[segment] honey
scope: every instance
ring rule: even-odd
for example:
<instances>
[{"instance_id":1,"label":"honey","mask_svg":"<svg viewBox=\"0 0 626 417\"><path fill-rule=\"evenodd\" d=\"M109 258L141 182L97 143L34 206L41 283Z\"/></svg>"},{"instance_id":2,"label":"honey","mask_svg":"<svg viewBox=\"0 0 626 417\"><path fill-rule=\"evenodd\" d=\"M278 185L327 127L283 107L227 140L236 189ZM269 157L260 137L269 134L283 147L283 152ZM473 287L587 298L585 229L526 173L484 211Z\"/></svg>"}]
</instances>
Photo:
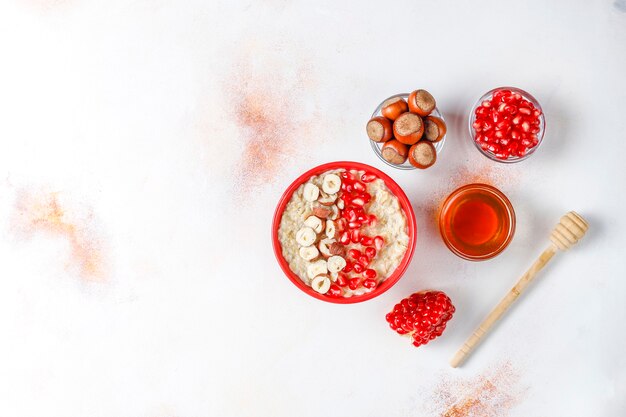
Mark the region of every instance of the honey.
<instances>
[{"instance_id":1,"label":"honey","mask_svg":"<svg viewBox=\"0 0 626 417\"><path fill-rule=\"evenodd\" d=\"M445 243L454 253L463 258L471 260L480 260L489 259L500 253L508 244L513 237L515 226L515 215L510 202L500 191L493 187L485 184L469 184L454 191L445 201L439 215L439 222L440 232Z\"/></svg>"}]
</instances>

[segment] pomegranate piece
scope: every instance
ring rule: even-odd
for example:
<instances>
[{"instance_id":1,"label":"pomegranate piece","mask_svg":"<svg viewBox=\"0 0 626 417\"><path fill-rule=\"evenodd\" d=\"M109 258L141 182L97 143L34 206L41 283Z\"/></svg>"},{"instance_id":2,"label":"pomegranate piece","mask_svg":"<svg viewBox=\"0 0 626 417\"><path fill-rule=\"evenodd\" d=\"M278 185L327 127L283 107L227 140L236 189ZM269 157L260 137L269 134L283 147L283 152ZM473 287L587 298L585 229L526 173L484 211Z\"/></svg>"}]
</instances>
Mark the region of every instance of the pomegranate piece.
<instances>
[{"instance_id":1,"label":"pomegranate piece","mask_svg":"<svg viewBox=\"0 0 626 417\"><path fill-rule=\"evenodd\" d=\"M346 259L346 264L341 271L342 272L348 273L349 272L354 268L354 264L351 262L347 260Z\"/></svg>"},{"instance_id":2,"label":"pomegranate piece","mask_svg":"<svg viewBox=\"0 0 626 417\"><path fill-rule=\"evenodd\" d=\"M368 289L374 289L377 285L377 281L374 279L365 279L362 284L363 286L364 287Z\"/></svg>"},{"instance_id":3,"label":"pomegranate piece","mask_svg":"<svg viewBox=\"0 0 626 417\"><path fill-rule=\"evenodd\" d=\"M348 244L350 241L350 234L348 231L344 231L341 235L339 239L339 242L344 245Z\"/></svg>"},{"instance_id":4,"label":"pomegranate piece","mask_svg":"<svg viewBox=\"0 0 626 417\"><path fill-rule=\"evenodd\" d=\"M371 247L367 247L364 251L366 255L370 259L374 259L376 255L377 252L375 248Z\"/></svg>"},{"instance_id":5,"label":"pomegranate piece","mask_svg":"<svg viewBox=\"0 0 626 417\"><path fill-rule=\"evenodd\" d=\"M326 294L327 295L331 297L338 297L342 295L342 291L339 285L335 284L332 284Z\"/></svg>"},{"instance_id":6,"label":"pomegranate piece","mask_svg":"<svg viewBox=\"0 0 626 417\"><path fill-rule=\"evenodd\" d=\"M393 310L386 315L386 319L391 329L402 335L409 334L413 340L413 345L418 347L429 342L442 334L445 329L447 322L452 318L455 308L452 304L450 298L444 293L440 291L427 291L412 294L394 306Z\"/></svg>"},{"instance_id":7,"label":"pomegranate piece","mask_svg":"<svg viewBox=\"0 0 626 417\"><path fill-rule=\"evenodd\" d=\"M360 255L357 260L357 263L363 267L364 268L365 268L369 265L370 261L370 259L365 255Z\"/></svg>"},{"instance_id":8,"label":"pomegranate piece","mask_svg":"<svg viewBox=\"0 0 626 417\"><path fill-rule=\"evenodd\" d=\"M355 263L353 266L353 271L356 273L361 273L366 269L359 263Z\"/></svg>"},{"instance_id":9,"label":"pomegranate piece","mask_svg":"<svg viewBox=\"0 0 626 417\"><path fill-rule=\"evenodd\" d=\"M336 282L336 284L340 286L340 287L344 287L348 285L349 280L349 276L347 274L343 273L339 273Z\"/></svg>"},{"instance_id":10,"label":"pomegranate piece","mask_svg":"<svg viewBox=\"0 0 626 417\"><path fill-rule=\"evenodd\" d=\"M368 279L372 279L376 278L377 274L375 270L373 269L367 269L363 272L363 276Z\"/></svg>"},{"instance_id":11,"label":"pomegranate piece","mask_svg":"<svg viewBox=\"0 0 626 417\"><path fill-rule=\"evenodd\" d=\"M352 229L350 233L350 240L354 243L359 243L360 233L359 229Z\"/></svg>"},{"instance_id":12,"label":"pomegranate piece","mask_svg":"<svg viewBox=\"0 0 626 417\"><path fill-rule=\"evenodd\" d=\"M352 258L356 260L360 255L361 257L361 253L359 250L355 249L351 249L348 251L348 255Z\"/></svg>"},{"instance_id":13,"label":"pomegranate piece","mask_svg":"<svg viewBox=\"0 0 626 417\"><path fill-rule=\"evenodd\" d=\"M376 236L374 239L374 245L377 251L380 251L384 245L384 238L381 236Z\"/></svg>"},{"instance_id":14,"label":"pomegranate piece","mask_svg":"<svg viewBox=\"0 0 626 417\"><path fill-rule=\"evenodd\" d=\"M359 278L350 278L348 282L348 286L351 290L355 290L359 287L361 283L361 279Z\"/></svg>"},{"instance_id":15,"label":"pomegranate piece","mask_svg":"<svg viewBox=\"0 0 626 417\"><path fill-rule=\"evenodd\" d=\"M369 183L373 181L377 178L375 174L371 174L365 173L361 176L361 181L365 183Z\"/></svg>"}]
</instances>

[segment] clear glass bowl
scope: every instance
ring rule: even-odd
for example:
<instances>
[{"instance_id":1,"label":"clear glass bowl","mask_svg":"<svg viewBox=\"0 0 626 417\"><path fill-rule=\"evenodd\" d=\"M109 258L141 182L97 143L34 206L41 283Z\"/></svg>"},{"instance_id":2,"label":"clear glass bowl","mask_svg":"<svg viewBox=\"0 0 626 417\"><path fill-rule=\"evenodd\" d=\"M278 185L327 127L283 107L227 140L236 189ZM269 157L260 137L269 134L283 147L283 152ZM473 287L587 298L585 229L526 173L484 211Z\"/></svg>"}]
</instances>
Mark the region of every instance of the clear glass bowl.
<instances>
[{"instance_id":1,"label":"clear glass bowl","mask_svg":"<svg viewBox=\"0 0 626 417\"><path fill-rule=\"evenodd\" d=\"M408 158L403 164L393 164L384 159L382 155L382 147L385 142L381 143L370 140L371 146L374 152L379 158L382 161L386 164L392 167L403 170L410 170L417 169L408 162ZM379 116L382 116L382 107L385 102L390 99L400 97L407 101L409 96L408 92L394 95L382 101L375 110L371 117L372 118ZM446 140L447 132L441 140L433 144L435 147L437 154L437 158L438 160ZM436 107L430 115L438 117L445 121L442 113Z\"/></svg>"},{"instance_id":2,"label":"clear glass bowl","mask_svg":"<svg viewBox=\"0 0 626 417\"><path fill-rule=\"evenodd\" d=\"M487 92L476 101L469 114L468 125L470 136L473 143L482 154L491 160L502 163L514 163L522 161L531 156L540 146L542 144L545 131L545 119L543 111L539 103L532 95L525 91L514 87L498 87ZM539 128L540 130L537 134L538 144L534 147L528 150L526 154L521 157L513 156L506 159L499 159L494 154L487 150L483 150L479 144L475 141L476 132L473 125L476 119L475 111L481 104L484 100L488 100L492 98L493 94L500 90L509 90L518 93L525 99L532 103L537 109L541 110L541 115L539 116L540 122Z\"/></svg>"}]
</instances>

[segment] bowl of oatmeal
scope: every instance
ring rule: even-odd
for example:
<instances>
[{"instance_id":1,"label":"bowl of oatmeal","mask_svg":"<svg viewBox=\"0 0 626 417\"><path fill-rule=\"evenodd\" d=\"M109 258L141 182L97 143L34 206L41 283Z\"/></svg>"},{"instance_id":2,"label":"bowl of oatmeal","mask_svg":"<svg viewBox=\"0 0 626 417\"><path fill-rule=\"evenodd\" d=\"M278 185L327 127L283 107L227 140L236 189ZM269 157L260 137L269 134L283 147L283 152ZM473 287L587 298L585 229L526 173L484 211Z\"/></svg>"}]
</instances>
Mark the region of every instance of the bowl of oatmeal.
<instances>
[{"instance_id":1,"label":"bowl of oatmeal","mask_svg":"<svg viewBox=\"0 0 626 417\"><path fill-rule=\"evenodd\" d=\"M417 231L415 216L408 198L396 182L379 170L363 163L341 161L324 164L305 172L290 185L280 199L274 215L272 230L272 238L275 255L286 276L300 289L310 295L323 301L345 304L365 301L384 293L399 280L406 270L414 253Z\"/></svg>"}]
</instances>

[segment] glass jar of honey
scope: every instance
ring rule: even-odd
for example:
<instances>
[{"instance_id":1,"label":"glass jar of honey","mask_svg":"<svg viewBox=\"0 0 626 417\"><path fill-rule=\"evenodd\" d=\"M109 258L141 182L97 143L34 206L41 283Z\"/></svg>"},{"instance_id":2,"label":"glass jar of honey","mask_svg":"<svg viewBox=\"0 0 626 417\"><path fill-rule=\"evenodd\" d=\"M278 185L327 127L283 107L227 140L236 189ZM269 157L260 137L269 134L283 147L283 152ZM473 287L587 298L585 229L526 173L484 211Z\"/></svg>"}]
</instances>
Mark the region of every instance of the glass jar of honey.
<instances>
[{"instance_id":1,"label":"glass jar of honey","mask_svg":"<svg viewBox=\"0 0 626 417\"><path fill-rule=\"evenodd\" d=\"M508 245L513 237L515 229L515 215L512 205L506 196L495 187L485 184L476 183L465 185L452 192L445 201L439 213L439 226L441 235L444 242L452 252L462 258L474 261L490 259L502 252Z\"/></svg>"}]
</instances>

